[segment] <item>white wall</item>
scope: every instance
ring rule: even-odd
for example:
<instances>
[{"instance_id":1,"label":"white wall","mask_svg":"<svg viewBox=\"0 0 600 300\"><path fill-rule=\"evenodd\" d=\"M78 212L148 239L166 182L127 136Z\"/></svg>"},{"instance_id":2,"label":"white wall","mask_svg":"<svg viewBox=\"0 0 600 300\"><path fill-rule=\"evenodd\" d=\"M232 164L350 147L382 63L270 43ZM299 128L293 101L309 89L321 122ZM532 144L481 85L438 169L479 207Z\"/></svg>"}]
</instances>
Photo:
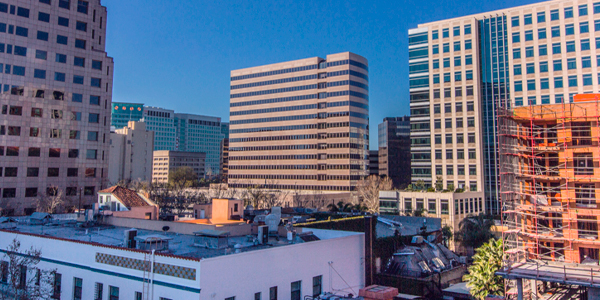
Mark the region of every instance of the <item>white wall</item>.
<instances>
[{"instance_id":1,"label":"white wall","mask_svg":"<svg viewBox=\"0 0 600 300\"><path fill-rule=\"evenodd\" d=\"M323 276L323 291L344 294L352 293L357 296L359 288L364 287L365 280L364 257L364 233L355 233L343 237L280 247L206 259L201 261L202 272L200 280L201 291L201 299L223 299L234 296L236 300L254 300L254 293L261 292L262 299L268 299L270 287L278 286L278 299L290 299L291 289L291 282L302 280L302 298L306 295L312 295L312 278L319 275ZM350 289L329 265L328 262L332 262L332 266L342 275L344 280L350 284ZM311 228L303 231L311 231Z\"/></svg>"}]
</instances>

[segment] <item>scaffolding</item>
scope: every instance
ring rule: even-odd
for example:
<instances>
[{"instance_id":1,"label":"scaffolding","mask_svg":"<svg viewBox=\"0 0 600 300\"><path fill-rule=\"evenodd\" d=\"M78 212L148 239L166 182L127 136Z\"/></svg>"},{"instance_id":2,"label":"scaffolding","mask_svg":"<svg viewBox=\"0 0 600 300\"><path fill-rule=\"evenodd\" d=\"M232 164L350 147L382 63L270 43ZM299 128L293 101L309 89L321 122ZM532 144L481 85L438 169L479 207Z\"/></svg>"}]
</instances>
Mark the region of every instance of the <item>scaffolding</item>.
<instances>
[{"instance_id":1,"label":"scaffolding","mask_svg":"<svg viewBox=\"0 0 600 300\"><path fill-rule=\"evenodd\" d=\"M598 230L598 221L600 214L596 200L596 192L600 185L600 170L598 164L600 153L600 101L580 102L532 106L509 109L502 107L498 108L498 125L500 157L500 183L503 224L506 229L503 233L505 256L503 267L504 272L510 272L511 268L533 264L538 277L541 268L543 273L558 267L566 280L570 273L584 272L589 277L591 271L592 283L600 284L600 278L594 279L593 274L598 271L600 242Z\"/></svg>"}]
</instances>

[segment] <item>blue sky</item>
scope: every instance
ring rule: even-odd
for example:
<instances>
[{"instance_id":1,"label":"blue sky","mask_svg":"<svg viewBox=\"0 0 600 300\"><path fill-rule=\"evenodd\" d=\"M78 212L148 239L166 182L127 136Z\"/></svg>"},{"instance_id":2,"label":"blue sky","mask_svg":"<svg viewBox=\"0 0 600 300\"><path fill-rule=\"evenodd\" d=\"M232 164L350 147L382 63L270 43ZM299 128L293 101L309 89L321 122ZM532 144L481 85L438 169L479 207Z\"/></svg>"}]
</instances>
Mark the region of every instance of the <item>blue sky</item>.
<instances>
[{"instance_id":1,"label":"blue sky","mask_svg":"<svg viewBox=\"0 0 600 300\"><path fill-rule=\"evenodd\" d=\"M108 7L107 52L115 60L113 98L114 102L134 102L174 109L175 111L222 117L223 122L229 119L229 75L231 70L285 61L349 51L363 56L369 60L370 114L370 144L372 149L377 148L377 125L386 116L409 115L408 84L408 29L415 28L417 24L509 7L539 2L530 0L509 0L505 1L477 0L448 1L440 0L419 0L393 1L389 0L339 1L309 0L287 1L255 0L219 1L180 0L103 0L102 4Z\"/></svg>"}]
</instances>

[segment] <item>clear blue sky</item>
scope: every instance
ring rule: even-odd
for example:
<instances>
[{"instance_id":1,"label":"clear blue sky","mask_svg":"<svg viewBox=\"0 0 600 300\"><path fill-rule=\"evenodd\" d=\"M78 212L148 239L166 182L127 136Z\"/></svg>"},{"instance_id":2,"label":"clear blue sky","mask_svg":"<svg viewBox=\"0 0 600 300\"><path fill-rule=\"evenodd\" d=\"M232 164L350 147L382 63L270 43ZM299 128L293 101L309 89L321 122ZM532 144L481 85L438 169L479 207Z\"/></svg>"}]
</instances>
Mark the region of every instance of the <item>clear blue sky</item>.
<instances>
[{"instance_id":1,"label":"clear blue sky","mask_svg":"<svg viewBox=\"0 0 600 300\"><path fill-rule=\"evenodd\" d=\"M370 114L370 144L372 149L377 148L377 125L386 116L409 115L408 84L408 30L422 23L537 2L532 0L464 0L460 1L434 0L390 0L336 1L314 0L282 1L261 0L213 1L187 0L103 0L102 4L108 7L107 52L115 60L113 98L114 102L134 102L173 109L179 112L218 116L227 122L229 117L229 75L231 70L316 56L324 57L328 54L349 51L363 56L369 60Z\"/></svg>"}]
</instances>

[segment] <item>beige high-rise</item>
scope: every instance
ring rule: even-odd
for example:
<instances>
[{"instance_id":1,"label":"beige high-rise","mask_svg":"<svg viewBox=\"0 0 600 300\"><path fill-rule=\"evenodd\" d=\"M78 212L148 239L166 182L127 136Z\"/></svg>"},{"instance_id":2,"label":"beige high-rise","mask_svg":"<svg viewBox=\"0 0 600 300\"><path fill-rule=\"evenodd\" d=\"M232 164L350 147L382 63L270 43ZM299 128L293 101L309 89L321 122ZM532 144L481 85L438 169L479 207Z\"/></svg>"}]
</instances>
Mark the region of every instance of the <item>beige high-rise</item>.
<instances>
[{"instance_id":1,"label":"beige high-rise","mask_svg":"<svg viewBox=\"0 0 600 300\"><path fill-rule=\"evenodd\" d=\"M146 122L141 122L129 121L127 127L116 130L110 134L110 146L109 161L110 165L108 178L111 185L115 185L121 181L130 181L151 182L152 176L154 141L154 132L146 130Z\"/></svg>"},{"instance_id":2,"label":"beige high-rise","mask_svg":"<svg viewBox=\"0 0 600 300\"><path fill-rule=\"evenodd\" d=\"M267 188L333 191L351 191L360 179L368 174L368 63L366 59L353 53L347 52L329 55L325 59L317 57L231 71L229 163L229 186L240 188L258 186Z\"/></svg>"},{"instance_id":3,"label":"beige high-rise","mask_svg":"<svg viewBox=\"0 0 600 300\"><path fill-rule=\"evenodd\" d=\"M486 196L485 206L488 212L498 213L500 209L497 122L497 106L515 106L540 105L569 102L574 94L599 91L598 72L598 56L600 52L600 2L591 1L555 0L423 24L409 31L409 50L412 172L413 182L422 180L428 185L435 186L436 182L449 189L461 188L472 191L484 191Z\"/></svg>"},{"instance_id":4,"label":"beige high-rise","mask_svg":"<svg viewBox=\"0 0 600 300\"><path fill-rule=\"evenodd\" d=\"M67 202L81 200L84 205L96 202L96 192L107 187L111 100L112 94L113 60L105 51L106 37L107 9L98 0L80 1L29 1L1 0L0 5L0 80L2 86L0 97L0 167L2 171L0 179L0 207L7 208L8 213L30 213L36 209L35 198L48 194L61 192Z\"/></svg>"}]
</instances>

